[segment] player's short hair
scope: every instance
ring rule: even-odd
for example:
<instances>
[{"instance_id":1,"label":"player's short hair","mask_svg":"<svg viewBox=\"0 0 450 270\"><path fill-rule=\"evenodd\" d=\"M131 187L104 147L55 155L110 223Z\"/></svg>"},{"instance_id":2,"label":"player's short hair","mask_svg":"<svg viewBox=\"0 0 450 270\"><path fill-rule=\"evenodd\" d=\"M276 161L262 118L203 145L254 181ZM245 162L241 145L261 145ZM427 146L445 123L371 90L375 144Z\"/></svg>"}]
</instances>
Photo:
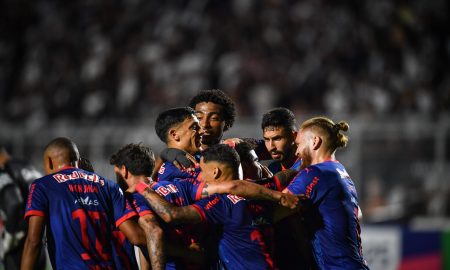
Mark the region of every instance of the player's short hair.
<instances>
[{"instance_id":1,"label":"player's short hair","mask_svg":"<svg viewBox=\"0 0 450 270\"><path fill-rule=\"evenodd\" d=\"M339 132L342 131L346 132L349 128L349 124L345 121L341 121L336 124L330 119L326 117L321 116L319 117L315 117L305 121L300 128L302 130L309 129L313 129L318 132L325 136L326 140L326 144L328 148L332 151L336 150L338 148L342 148L346 146L349 140L347 136Z\"/></svg>"},{"instance_id":2,"label":"player's short hair","mask_svg":"<svg viewBox=\"0 0 450 270\"><path fill-rule=\"evenodd\" d=\"M143 175L147 177L151 176L153 170L155 165L155 160L154 155L152 151L149 147L144 146L140 143L138 144L128 144L119 149L116 153L111 156L110 160L110 164L119 167L124 166L134 175Z\"/></svg>"},{"instance_id":3,"label":"player's short hair","mask_svg":"<svg viewBox=\"0 0 450 270\"><path fill-rule=\"evenodd\" d=\"M237 172L239 168L240 162L240 158L237 152L231 147L226 144L217 144L207 148L202 154L203 162L207 163L213 161L215 161L227 165Z\"/></svg>"},{"instance_id":4,"label":"player's short hair","mask_svg":"<svg viewBox=\"0 0 450 270\"><path fill-rule=\"evenodd\" d=\"M66 151L67 155L66 157L68 162L77 162L79 159L79 152L77 147L75 143L70 139L66 137L57 137L51 141L46 145L45 150L46 151L50 149L58 149Z\"/></svg>"},{"instance_id":5,"label":"player's short hair","mask_svg":"<svg viewBox=\"0 0 450 270\"><path fill-rule=\"evenodd\" d=\"M254 157L251 153L256 147L256 145L252 143L244 141L237 144L236 143L235 149L238 154L240 158L241 162L253 162Z\"/></svg>"},{"instance_id":6,"label":"player's short hair","mask_svg":"<svg viewBox=\"0 0 450 270\"><path fill-rule=\"evenodd\" d=\"M218 89L214 89L210 90L202 90L190 100L189 105L190 107L195 108L196 105L203 102L209 102L217 104L223 107L221 114L225 122L224 131L228 130L233 126L236 116L236 112L235 105L231 98L222 91Z\"/></svg>"},{"instance_id":7,"label":"player's short hair","mask_svg":"<svg viewBox=\"0 0 450 270\"><path fill-rule=\"evenodd\" d=\"M263 115L261 125L263 132L265 128L270 127L283 127L287 130L293 131L297 131L297 122L294 113L290 110L286 108L282 107L278 107L270 110Z\"/></svg>"},{"instance_id":8,"label":"player's short hair","mask_svg":"<svg viewBox=\"0 0 450 270\"><path fill-rule=\"evenodd\" d=\"M180 124L188 118L195 114L195 112L192 108L188 107L179 107L177 108L173 108L165 111L159 114L156 120L155 126L155 130L159 138L165 143L167 143L168 131L173 127Z\"/></svg>"}]
</instances>

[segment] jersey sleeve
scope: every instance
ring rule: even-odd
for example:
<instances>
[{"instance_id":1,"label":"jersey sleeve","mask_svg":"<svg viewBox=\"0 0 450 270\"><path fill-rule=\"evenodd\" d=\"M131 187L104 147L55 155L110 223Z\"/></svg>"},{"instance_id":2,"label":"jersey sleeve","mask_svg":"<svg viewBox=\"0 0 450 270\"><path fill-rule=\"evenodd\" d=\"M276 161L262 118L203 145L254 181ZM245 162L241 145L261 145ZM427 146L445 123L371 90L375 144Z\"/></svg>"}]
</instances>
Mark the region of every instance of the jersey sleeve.
<instances>
[{"instance_id":1,"label":"jersey sleeve","mask_svg":"<svg viewBox=\"0 0 450 270\"><path fill-rule=\"evenodd\" d=\"M45 217L48 212L48 199L45 193L45 188L42 184L38 182L38 183L35 182L30 186L28 198L27 199L24 218L26 219L31 216L40 216Z\"/></svg>"},{"instance_id":2,"label":"jersey sleeve","mask_svg":"<svg viewBox=\"0 0 450 270\"><path fill-rule=\"evenodd\" d=\"M225 212L225 208L223 202L218 195L214 195L207 198L198 201L191 205L197 210L197 212L200 214L202 221L206 221L215 224L223 224L223 215Z\"/></svg>"},{"instance_id":3,"label":"jersey sleeve","mask_svg":"<svg viewBox=\"0 0 450 270\"><path fill-rule=\"evenodd\" d=\"M136 192L132 194L132 204L139 216L152 215L154 214L152 209L151 208L151 207L147 202L145 198L140 194Z\"/></svg>"},{"instance_id":4,"label":"jersey sleeve","mask_svg":"<svg viewBox=\"0 0 450 270\"><path fill-rule=\"evenodd\" d=\"M111 183L111 187L110 188L111 190L114 216L115 224L116 222L116 227L118 227L125 221L133 217L137 216L137 214L129 202L126 201L123 192L117 184L113 183Z\"/></svg>"},{"instance_id":5,"label":"jersey sleeve","mask_svg":"<svg viewBox=\"0 0 450 270\"><path fill-rule=\"evenodd\" d=\"M326 187L321 176L320 170L315 167L307 167L298 173L293 180L287 187L287 189L290 193L298 195L303 194L309 199L314 202L318 201L323 197L326 192Z\"/></svg>"}]
</instances>

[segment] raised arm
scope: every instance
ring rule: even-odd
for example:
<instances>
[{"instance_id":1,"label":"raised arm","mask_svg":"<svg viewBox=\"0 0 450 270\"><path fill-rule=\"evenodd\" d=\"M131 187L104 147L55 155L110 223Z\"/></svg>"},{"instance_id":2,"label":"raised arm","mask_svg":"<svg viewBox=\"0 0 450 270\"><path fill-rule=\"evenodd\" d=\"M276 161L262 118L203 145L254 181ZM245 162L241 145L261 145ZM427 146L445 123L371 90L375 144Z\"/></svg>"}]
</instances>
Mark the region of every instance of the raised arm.
<instances>
[{"instance_id":1,"label":"raised arm","mask_svg":"<svg viewBox=\"0 0 450 270\"><path fill-rule=\"evenodd\" d=\"M197 210L193 206L189 206L179 207L173 205L155 192L144 183L140 183L136 189L140 193L143 195L151 206L154 212L158 214L165 222L170 223L198 223L202 221L201 217Z\"/></svg>"},{"instance_id":2,"label":"raised arm","mask_svg":"<svg viewBox=\"0 0 450 270\"><path fill-rule=\"evenodd\" d=\"M227 193L239 196L250 199L257 199L268 200L278 202L282 205L286 207L292 208L292 209L296 207L299 200L297 196L290 194L277 191L269 189L257 184L247 181L236 180L232 181L228 181L219 183L206 183L203 188L201 194L202 198L207 197L215 193L222 194Z\"/></svg>"}]
</instances>

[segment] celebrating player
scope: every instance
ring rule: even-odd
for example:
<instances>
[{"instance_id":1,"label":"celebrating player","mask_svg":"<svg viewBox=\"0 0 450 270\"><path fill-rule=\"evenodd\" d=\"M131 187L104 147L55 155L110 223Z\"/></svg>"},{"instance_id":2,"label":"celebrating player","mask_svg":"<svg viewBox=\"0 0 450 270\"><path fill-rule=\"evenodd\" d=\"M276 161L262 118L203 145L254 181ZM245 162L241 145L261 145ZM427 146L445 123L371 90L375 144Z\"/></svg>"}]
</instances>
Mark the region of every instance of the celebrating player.
<instances>
[{"instance_id":1,"label":"celebrating player","mask_svg":"<svg viewBox=\"0 0 450 270\"><path fill-rule=\"evenodd\" d=\"M295 194L302 194L306 195L304 218L310 233L312 249L316 265L320 269L369 269L363 257L360 235L361 231L358 216L359 209L356 189L349 175L343 165L338 162L335 157L336 149L347 145L348 139L341 131L348 131L349 125L345 122L340 122L336 124L331 120L325 117L315 117L304 122L301 126L296 139L297 147L297 156L302 159L302 170L294 179L284 191Z\"/></svg>"},{"instance_id":2,"label":"celebrating player","mask_svg":"<svg viewBox=\"0 0 450 270\"><path fill-rule=\"evenodd\" d=\"M158 115L155 125L155 129L158 136L169 148L163 151L168 155L175 154L181 155L181 158L166 158L169 160L176 160L174 161L165 161L161 166L156 177L158 181L169 181L175 178L187 178L196 177L198 170L181 169L173 164L177 160L181 160L187 156L190 157L191 161L195 162L193 155L199 152L200 143L199 126L199 122L193 109L189 107L183 107L181 108L175 108L164 111ZM186 167L190 167L188 163Z\"/></svg>"},{"instance_id":3,"label":"celebrating player","mask_svg":"<svg viewBox=\"0 0 450 270\"><path fill-rule=\"evenodd\" d=\"M44 154L44 167L47 175L34 181L31 185L26 207L25 216L28 221L28 231L22 256L21 269L32 269L35 264L45 227L47 227L47 239L50 258L54 269L114 269L115 265L112 256L112 225L115 224L134 245L146 245L145 235L136 223L130 219L137 214L131 209L127 209L122 192L116 184L94 173L78 169L79 152L76 146L71 140L61 137L53 140L46 146Z\"/></svg>"}]
</instances>

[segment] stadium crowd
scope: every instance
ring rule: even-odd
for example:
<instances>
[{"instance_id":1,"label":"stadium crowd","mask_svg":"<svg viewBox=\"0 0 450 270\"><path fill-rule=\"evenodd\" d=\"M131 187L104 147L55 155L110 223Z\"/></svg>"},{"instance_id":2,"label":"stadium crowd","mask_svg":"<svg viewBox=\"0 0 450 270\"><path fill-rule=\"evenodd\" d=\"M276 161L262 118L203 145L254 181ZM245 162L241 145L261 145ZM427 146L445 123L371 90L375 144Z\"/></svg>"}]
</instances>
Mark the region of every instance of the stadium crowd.
<instances>
[{"instance_id":1,"label":"stadium crowd","mask_svg":"<svg viewBox=\"0 0 450 270\"><path fill-rule=\"evenodd\" d=\"M41 124L58 118L81 119L106 119L114 117L133 119L152 116L163 108L179 106L199 89L206 89L212 86L223 89L235 100L240 115L257 117L270 108L280 105L295 109L294 113L325 111L334 114L357 113L370 116L403 115L414 113L430 116L450 109L449 42L447 27L449 7L447 1L330 1L279 1L275 0L259 1L139 1L76 1L68 3L48 0L28 1L8 1L0 3L0 25L2 34L0 38L0 118L11 121L21 120ZM70 110L75 105L81 110Z\"/></svg>"}]
</instances>

